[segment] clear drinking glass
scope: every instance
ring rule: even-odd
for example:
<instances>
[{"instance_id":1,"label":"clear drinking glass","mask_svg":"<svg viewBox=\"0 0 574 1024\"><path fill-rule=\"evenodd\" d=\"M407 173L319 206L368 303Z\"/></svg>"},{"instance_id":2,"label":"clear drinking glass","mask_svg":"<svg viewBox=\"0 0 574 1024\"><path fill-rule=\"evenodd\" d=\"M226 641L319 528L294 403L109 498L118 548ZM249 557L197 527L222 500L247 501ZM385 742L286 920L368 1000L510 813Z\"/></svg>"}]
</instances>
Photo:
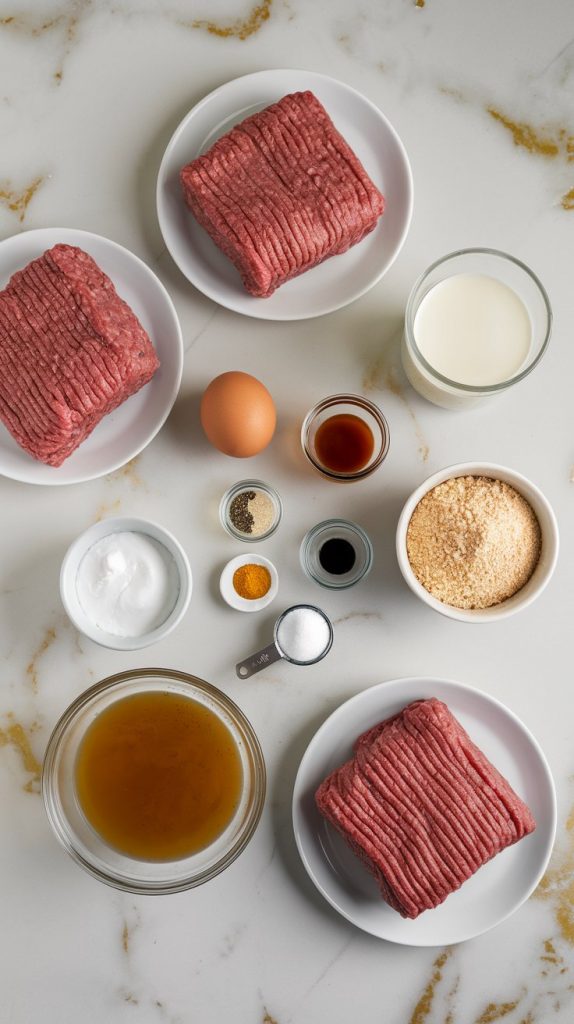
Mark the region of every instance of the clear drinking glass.
<instances>
[{"instance_id":1,"label":"clear drinking glass","mask_svg":"<svg viewBox=\"0 0 574 1024\"><path fill-rule=\"evenodd\" d=\"M525 378L539 363L548 345L552 322L551 306L546 291L532 270L521 261L501 251L485 248L475 248L453 252L433 263L415 283L407 302L402 347L402 362L407 378L416 391L434 404L451 409L462 409L475 405L485 398L501 393ZM417 346L414 327L416 315L421 303L430 290L444 280L459 274L482 275L496 279L514 291L526 308L531 324L531 344L527 359L518 372L506 380L487 386L476 386L459 383L444 376L430 365Z\"/></svg>"}]
</instances>

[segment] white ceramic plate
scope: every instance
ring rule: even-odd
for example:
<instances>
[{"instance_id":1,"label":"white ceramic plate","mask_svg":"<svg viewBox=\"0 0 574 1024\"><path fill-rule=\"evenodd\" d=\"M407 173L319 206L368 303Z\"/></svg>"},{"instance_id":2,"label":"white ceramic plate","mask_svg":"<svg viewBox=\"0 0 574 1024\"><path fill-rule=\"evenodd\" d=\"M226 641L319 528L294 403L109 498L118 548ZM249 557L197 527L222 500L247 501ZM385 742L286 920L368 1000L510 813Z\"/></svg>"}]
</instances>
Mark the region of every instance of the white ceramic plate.
<instances>
[{"instance_id":1,"label":"white ceramic plate","mask_svg":"<svg viewBox=\"0 0 574 1024\"><path fill-rule=\"evenodd\" d=\"M325 314L347 305L370 289L390 267L403 245L411 219L413 200L412 176L406 152L396 132L381 112L371 101L349 86L327 76L302 70L268 70L247 75L229 82L209 94L192 109L180 124L169 143L160 166L157 188L157 204L159 223L168 249L185 276L203 293L225 307L249 316L272 320L299 320ZM214 244L186 207L179 182L180 169L243 119L293 91L312 90L325 107L338 129L355 152L386 199L385 211L375 230L345 254L334 257L282 286L269 299L254 298L246 292L236 269Z\"/></svg>"},{"instance_id":2,"label":"white ceramic plate","mask_svg":"<svg viewBox=\"0 0 574 1024\"><path fill-rule=\"evenodd\" d=\"M553 780L544 755L534 737L509 709L490 696L460 683L430 678L406 678L380 684L364 691L340 706L322 725L307 748L297 775L293 798L293 819L296 842L305 868L320 892L336 910L358 927L378 937L405 945L428 946L458 943L483 933L507 918L528 898L542 877L550 856L556 831L556 801ZM351 756L353 741L368 728L397 712L415 699L437 697L445 702L475 742L532 809L537 825L534 833L495 857L436 909L427 911L415 920L405 920L381 899L377 884L334 829L318 814L313 796L322 779Z\"/></svg>"},{"instance_id":3,"label":"white ceramic plate","mask_svg":"<svg viewBox=\"0 0 574 1024\"><path fill-rule=\"evenodd\" d=\"M165 288L147 265L131 252L114 242L90 232L68 228L45 228L23 232L0 242L0 289L5 287L11 275L57 243L76 245L88 252L111 279L121 297L131 306L149 335L162 364L147 385L101 421L92 433L60 467L54 468L37 461L20 447L0 422L0 474L27 483L54 485L79 483L110 473L142 451L158 432L171 410L179 389L183 365L183 346L181 330L174 306Z\"/></svg>"}]
</instances>

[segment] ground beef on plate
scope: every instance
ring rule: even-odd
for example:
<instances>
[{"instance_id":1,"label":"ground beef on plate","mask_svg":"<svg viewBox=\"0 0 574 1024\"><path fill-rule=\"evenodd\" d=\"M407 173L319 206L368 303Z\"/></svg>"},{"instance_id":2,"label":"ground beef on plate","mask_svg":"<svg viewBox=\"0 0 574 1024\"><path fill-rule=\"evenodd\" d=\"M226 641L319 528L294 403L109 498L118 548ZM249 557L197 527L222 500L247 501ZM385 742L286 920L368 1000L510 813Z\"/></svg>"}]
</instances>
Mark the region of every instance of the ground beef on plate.
<instances>
[{"instance_id":1,"label":"ground beef on plate","mask_svg":"<svg viewBox=\"0 0 574 1024\"><path fill-rule=\"evenodd\" d=\"M536 829L531 811L474 743L444 703L433 698L412 702L398 714L376 725L357 740L353 758L331 773L318 788L315 801L321 814L335 827L378 882L383 898L405 918L416 918L421 912L438 906L492 857Z\"/></svg>"},{"instance_id":2,"label":"ground beef on plate","mask_svg":"<svg viewBox=\"0 0 574 1024\"><path fill-rule=\"evenodd\" d=\"M58 244L14 274L0 296L0 418L20 446L36 459L54 467L60 466L104 417L149 381L159 366L159 361L148 335L130 307L117 293L112 282L89 255L78 247Z\"/></svg>"},{"instance_id":3,"label":"ground beef on plate","mask_svg":"<svg viewBox=\"0 0 574 1024\"><path fill-rule=\"evenodd\" d=\"M186 165L179 173L185 199L193 215L240 272L246 290L256 297L269 297L279 286L331 256L345 252L375 228L385 206L384 197L371 180L360 161L337 130L326 111L311 91L288 94L278 102L247 118L218 140L209 150Z\"/></svg>"}]
</instances>

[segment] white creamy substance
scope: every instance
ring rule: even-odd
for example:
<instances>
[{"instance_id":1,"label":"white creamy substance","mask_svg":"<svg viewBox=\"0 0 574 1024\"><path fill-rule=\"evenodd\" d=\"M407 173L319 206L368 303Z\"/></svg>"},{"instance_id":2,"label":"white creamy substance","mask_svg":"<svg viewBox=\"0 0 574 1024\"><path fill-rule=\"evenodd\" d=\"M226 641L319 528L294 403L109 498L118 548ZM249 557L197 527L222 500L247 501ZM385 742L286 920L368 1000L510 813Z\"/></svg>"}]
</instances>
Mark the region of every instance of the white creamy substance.
<instances>
[{"instance_id":1,"label":"white creamy substance","mask_svg":"<svg viewBox=\"0 0 574 1024\"><path fill-rule=\"evenodd\" d=\"M179 591L179 578L176 564L171 554L164 546L146 534L131 532L116 532L104 537L89 548L79 564L76 585L78 599L86 616L101 629L116 636L127 637L139 637L155 629L163 623L175 606Z\"/></svg>"},{"instance_id":2,"label":"white creamy substance","mask_svg":"<svg viewBox=\"0 0 574 1024\"><path fill-rule=\"evenodd\" d=\"M288 658L298 662L307 663L315 661L325 652L329 644L331 634L328 623L320 613L310 608L296 608L286 614L280 623L277 635L277 642L282 652Z\"/></svg>"},{"instance_id":3,"label":"white creamy substance","mask_svg":"<svg viewBox=\"0 0 574 1024\"><path fill-rule=\"evenodd\" d=\"M495 278L481 274L457 274L438 283L423 298L415 316L413 328L416 343L421 353L430 365L442 375L460 384L488 387L512 378L525 364L531 347L532 329L529 315L525 305L513 289Z\"/></svg>"}]
</instances>

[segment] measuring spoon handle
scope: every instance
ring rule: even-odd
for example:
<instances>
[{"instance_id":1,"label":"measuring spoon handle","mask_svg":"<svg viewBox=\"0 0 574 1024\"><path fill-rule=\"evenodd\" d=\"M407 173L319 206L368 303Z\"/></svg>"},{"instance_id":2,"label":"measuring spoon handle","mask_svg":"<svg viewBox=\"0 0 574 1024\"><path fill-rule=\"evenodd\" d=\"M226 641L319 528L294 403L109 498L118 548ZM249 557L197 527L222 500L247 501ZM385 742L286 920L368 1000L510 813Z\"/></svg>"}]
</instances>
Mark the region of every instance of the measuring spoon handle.
<instances>
[{"instance_id":1,"label":"measuring spoon handle","mask_svg":"<svg viewBox=\"0 0 574 1024\"><path fill-rule=\"evenodd\" d=\"M246 659L236 664L236 672L239 678L246 679L282 658L281 653L274 642L263 649L250 656Z\"/></svg>"}]
</instances>

